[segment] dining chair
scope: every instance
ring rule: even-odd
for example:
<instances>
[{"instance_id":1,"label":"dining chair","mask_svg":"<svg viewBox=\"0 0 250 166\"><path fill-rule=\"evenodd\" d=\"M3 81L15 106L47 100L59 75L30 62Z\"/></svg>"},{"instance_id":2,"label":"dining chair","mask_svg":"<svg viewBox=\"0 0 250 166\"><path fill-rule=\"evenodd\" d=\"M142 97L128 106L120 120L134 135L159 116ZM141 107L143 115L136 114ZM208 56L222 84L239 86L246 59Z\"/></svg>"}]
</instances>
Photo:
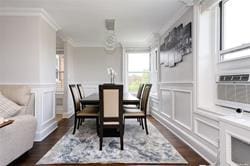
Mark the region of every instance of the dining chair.
<instances>
[{"instance_id":1,"label":"dining chair","mask_svg":"<svg viewBox=\"0 0 250 166\"><path fill-rule=\"evenodd\" d=\"M136 109L134 109L124 108L124 118L126 119L130 119L128 118L133 119L133 118L135 119L139 119L142 125L142 129L144 129L143 122L142 118L143 119L144 119L146 134L148 134L147 119L147 106L150 92L152 85L153 84L145 84L144 89L142 94L141 105L140 103L140 108Z\"/></svg>"},{"instance_id":2,"label":"dining chair","mask_svg":"<svg viewBox=\"0 0 250 166\"><path fill-rule=\"evenodd\" d=\"M123 109L123 85L105 84L101 85L99 85L99 91L100 107L99 105L100 115L99 133L100 141L100 150L102 150L102 146L104 133L104 129L114 129L119 131L120 141L120 147L122 151L123 149L123 140L124 130Z\"/></svg>"},{"instance_id":3,"label":"dining chair","mask_svg":"<svg viewBox=\"0 0 250 166\"><path fill-rule=\"evenodd\" d=\"M138 89L136 97L140 100L141 103L142 94L143 90L145 84L140 84ZM124 105L124 108L137 109L141 106L139 105L141 104L133 105L129 104L131 105Z\"/></svg>"},{"instance_id":4,"label":"dining chair","mask_svg":"<svg viewBox=\"0 0 250 166\"><path fill-rule=\"evenodd\" d=\"M69 87L71 92L74 105L74 125L73 134L75 134L76 128L79 129L79 124L80 126L81 119L86 118L94 118L96 119L96 123L97 131L98 133L98 124L99 118L98 109L94 107L81 107L80 102L80 96L77 88L76 85L72 84L70 84Z\"/></svg>"},{"instance_id":5,"label":"dining chair","mask_svg":"<svg viewBox=\"0 0 250 166\"><path fill-rule=\"evenodd\" d=\"M77 88L79 92L80 97L82 100L85 96L85 93L83 88L82 85L83 84L76 84L77 86Z\"/></svg>"}]
</instances>

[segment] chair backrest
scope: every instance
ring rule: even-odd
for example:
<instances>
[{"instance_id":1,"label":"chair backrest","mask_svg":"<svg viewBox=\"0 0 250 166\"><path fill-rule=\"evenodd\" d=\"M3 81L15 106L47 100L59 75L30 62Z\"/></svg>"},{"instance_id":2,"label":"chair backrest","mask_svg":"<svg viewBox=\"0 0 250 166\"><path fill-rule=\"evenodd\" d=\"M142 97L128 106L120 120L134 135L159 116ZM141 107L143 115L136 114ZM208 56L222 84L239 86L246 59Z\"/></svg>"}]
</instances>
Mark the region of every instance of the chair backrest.
<instances>
[{"instance_id":1,"label":"chair backrest","mask_svg":"<svg viewBox=\"0 0 250 166\"><path fill-rule=\"evenodd\" d=\"M143 93L144 84L140 84L138 89L137 96L138 99L141 99L142 91Z\"/></svg>"},{"instance_id":2,"label":"chair backrest","mask_svg":"<svg viewBox=\"0 0 250 166\"><path fill-rule=\"evenodd\" d=\"M81 84L77 84L77 88L79 92L80 97L81 99L85 98L85 94L83 88Z\"/></svg>"},{"instance_id":3,"label":"chair backrest","mask_svg":"<svg viewBox=\"0 0 250 166\"><path fill-rule=\"evenodd\" d=\"M69 87L72 95L74 106L75 112L81 111L80 110L80 99L81 99L77 88L76 85L72 84L70 84Z\"/></svg>"},{"instance_id":4,"label":"chair backrest","mask_svg":"<svg viewBox=\"0 0 250 166\"><path fill-rule=\"evenodd\" d=\"M122 122L123 118L123 101L122 103L123 97L123 85L105 84L101 85L99 85L99 89L100 109L100 123L103 124L103 122Z\"/></svg>"},{"instance_id":5,"label":"chair backrest","mask_svg":"<svg viewBox=\"0 0 250 166\"><path fill-rule=\"evenodd\" d=\"M152 85L153 84L145 84L142 95L141 104L141 109L146 115L148 101L150 92Z\"/></svg>"}]
</instances>

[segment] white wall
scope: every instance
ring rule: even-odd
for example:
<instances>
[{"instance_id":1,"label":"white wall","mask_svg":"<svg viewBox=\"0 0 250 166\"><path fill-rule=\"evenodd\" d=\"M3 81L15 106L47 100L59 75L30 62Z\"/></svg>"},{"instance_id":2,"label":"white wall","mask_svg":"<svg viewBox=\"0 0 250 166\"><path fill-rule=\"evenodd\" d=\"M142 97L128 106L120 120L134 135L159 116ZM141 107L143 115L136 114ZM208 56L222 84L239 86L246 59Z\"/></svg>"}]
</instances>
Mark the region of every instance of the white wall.
<instances>
[{"instance_id":1,"label":"white wall","mask_svg":"<svg viewBox=\"0 0 250 166\"><path fill-rule=\"evenodd\" d=\"M196 50L198 46L197 41L197 27L198 25L196 15L197 6L196 8L190 8L180 17L175 22L166 32L163 36L161 40L165 38L166 34L174 28L182 23L185 24L192 21L192 31L193 51L191 54L183 56L183 61L172 68L160 68L160 78L158 100L154 97L151 98L151 114L163 124L169 128L173 132L182 140L190 146L201 155L209 161L214 161L216 156L218 144L219 132L219 124L215 116L206 112L198 113L196 102L196 86L197 88L196 79L196 68L201 67L196 65L196 60L205 61L204 57L199 55ZM206 74L203 73L204 79Z\"/></svg>"},{"instance_id":2,"label":"white wall","mask_svg":"<svg viewBox=\"0 0 250 166\"><path fill-rule=\"evenodd\" d=\"M123 67L122 64L123 56L122 54L123 52L121 47L116 48L115 52L109 53L105 51L104 47L73 47L69 42L65 42L64 48L65 66L65 92L64 90L65 96L64 101L67 102L65 108L67 108L63 114L64 117L70 117L73 113L74 109L73 106L72 97L68 85L72 83L72 84L79 83L83 84L83 87L86 95L97 92L99 84L110 82L109 77L107 73L107 67L111 67L117 72L117 76L115 80L116 83L122 83L122 71Z\"/></svg>"},{"instance_id":3,"label":"white wall","mask_svg":"<svg viewBox=\"0 0 250 166\"><path fill-rule=\"evenodd\" d=\"M41 141L54 130L56 129L57 123L55 120L55 87L56 79L55 75L56 43L56 30L44 19L46 16L41 17L42 13L36 14L36 16L31 16L24 11L24 13L15 13L3 15L0 16L0 84L10 84L26 85L30 86L35 97L35 103L34 114L37 120L37 129L35 139L37 141Z\"/></svg>"},{"instance_id":4,"label":"white wall","mask_svg":"<svg viewBox=\"0 0 250 166\"><path fill-rule=\"evenodd\" d=\"M184 56L182 62L177 64L176 66L171 68L169 67L165 67L161 66L161 70L160 81L162 82L177 81L192 81L193 79L193 54L191 53L189 54ZM192 20L193 15L192 10L188 10L185 14L184 16L183 16L171 26L161 38L162 43L164 40L164 39L173 28L179 26L181 23L184 26Z\"/></svg>"},{"instance_id":5,"label":"white wall","mask_svg":"<svg viewBox=\"0 0 250 166\"><path fill-rule=\"evenodd\" d=\"M120 83L121 81L122 83L122 49L123 48L119 47L111 54L107 53L103 47L78 47L74 48L73 64L74 74L74 80L78 82L87 83L98 83L111 82L107 73L107 69L108 67L112 67L117 73L117 75L115 81Z\"/></svg>"},{"instance_id":6,"label":"white wall","mask_svg":"<svg viewBox=\"0 0 250 166\"><path fill-rule=\"evenodd\" d=\"M40 77L39 68L40 64L39 57L39 27L38 29L40 19L37 17L26 17L4 16L0 16L0 83L36 83L40 82Z\"/></svg>"},{"instance_id":7,"label":"white wall","mask_svg":"<svg viewBox=\"0 0 250 166\"><path fill-rule=\"evenodd\" d=\"M75 83L74 78L74 66L73 62L74 50L73 46L68 42L65 42L64 45L64 81L64 105L65 109L63 113L63 117L65 118L69 118L72 114L73 116L74 110L73 103L71 93L68 85L72 83Z\"/></svg>"},{"instance_id":8,"label":"white wall","mask_svg":"<svg viewBox=\"0 0 250 166\"><path fill-rule=\"evenodd\" d=\"M0 16L0 60L0 83L15 83L22 84L49 83L55 83L55 69L56 39L56 31L47 24L41 17L11 16Z\"/></svg>"},{"instance_id":9,"label":"white wall","mask_svg":"<svg viewBox=\"0 0 250 166\"><path fill-rule=\"evenodd\" d=\"M50 26L41 18L40 17L39 24L39 31L40 43L39 41L40 49L39 51L40 55L40 82L43 83L55 83L56 75L55 71L56 61L55 54L56 56L56 33L54 29Z\"/></svg>"}]
</instances>

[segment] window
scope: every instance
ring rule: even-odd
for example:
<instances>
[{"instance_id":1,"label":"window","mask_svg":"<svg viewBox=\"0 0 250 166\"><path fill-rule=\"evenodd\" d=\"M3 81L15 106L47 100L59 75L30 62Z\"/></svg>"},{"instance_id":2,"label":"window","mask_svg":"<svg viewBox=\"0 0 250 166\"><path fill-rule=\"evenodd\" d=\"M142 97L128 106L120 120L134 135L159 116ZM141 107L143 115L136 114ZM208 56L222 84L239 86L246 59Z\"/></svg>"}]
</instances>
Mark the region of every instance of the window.
<instances>
[{"instance_id":1,"label":"window","mask_svg":"<svg viewBox=\"0 0 250 166\"><path fill-rule=\"evenodd\" d=\"M240 58L247 56L250 56L250 22L248 19L249 15L250 17L250 12L249 8L250 4L250 0L225 0L220 3L221 18L220 16L220 19L221 23L220 50L220 60L223 61L235 59Z\"/></svg>"},{"instance_id":2,"label":"window","mask_svg":"<svg viewBox=\"0 0 250 166\"><path fill-rule=\"evenodd\" d=\"M57 54L56 57L56 78L57 84L61 84L59 85L63 86L64 80L64 55L60 54Z\"/></svg>"},{"instance_id":3,"label":"window","mask_svg":"<svg viewBox=\"0 0 250 166\"><path fill-rule=\"evenodd\" d=\"M129 53L128 56L128 79L127 77L128 83L128 91L132 93L136 93L140 84L143 83L148 83L149 81L150 73L150 54L148 53Z\"/></svg>"}]
</instances>

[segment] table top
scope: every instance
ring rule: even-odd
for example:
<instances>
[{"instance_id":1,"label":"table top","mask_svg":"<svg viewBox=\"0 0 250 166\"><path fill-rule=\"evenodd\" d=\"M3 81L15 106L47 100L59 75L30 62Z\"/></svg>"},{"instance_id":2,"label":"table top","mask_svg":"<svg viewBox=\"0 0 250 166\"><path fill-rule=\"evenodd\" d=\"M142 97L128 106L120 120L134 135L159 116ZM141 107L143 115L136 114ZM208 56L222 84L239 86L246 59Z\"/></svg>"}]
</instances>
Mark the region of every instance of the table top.
<instances>
[{"instance_id":1,"label":"table top","mask_svg":"<svg viewBox=\"0 0 250 166\"><path fill-rule=\"evenodd\" d=\"M95 93L93 94L92 94L80 100L80 102L84 105L89 105L93 104L94 105L98 105L99 103L99 94ZM123 96L123 104L139 104L140 102L138 98L129 93L124 93Z\"/></svg>"}]
</instances>

